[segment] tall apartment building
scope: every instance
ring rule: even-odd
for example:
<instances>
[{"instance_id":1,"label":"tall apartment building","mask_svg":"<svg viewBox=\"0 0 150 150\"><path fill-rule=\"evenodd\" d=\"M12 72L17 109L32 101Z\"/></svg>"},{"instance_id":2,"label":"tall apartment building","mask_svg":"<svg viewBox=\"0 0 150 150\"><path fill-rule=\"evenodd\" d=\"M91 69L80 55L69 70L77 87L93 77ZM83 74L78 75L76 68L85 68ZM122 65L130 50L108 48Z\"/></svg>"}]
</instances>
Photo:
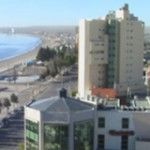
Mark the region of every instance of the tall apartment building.
<instances>
[{"instance_id":1,"label":"tall apartment building","mask_svg":"<svg viewBox=\"0 0 150 150\"><path fill-rule=\"evenodd\" d=\"M102 20L95 20L91 21L83 20L80 22L79 35L79 73L78 75L79 79L79 84L78 89L79 87L79 93L81 97L84 97L85 91L89 91L89 87L90 88L93 86L91 85L99 86L101 86L100 87L105 85L106 70L107 58L107 50L108 44L107 46L108 40L108 38L105 32L105 30L106 22Z\"/></svg>"},{"instance_id":2,"label":"tall apartment building","mask_svg":"<svg viewBox=\"0 0 150 150\"><path fill-rule=\"evenodd\" d=\"M116 11L112 11L108 13L104 19L90 20L81 20L79 27L79 67L78 90L79 96L85 98L91 91L92 87L115 88L120 95L124 95L129 89L134 93L140 92L143 88L144 82L142 78L143 74L143 60L144 38L144 26L142 21L138 20L139 19L129 12L128 6L126 3L125 6Z\"/></svg>"}]
</instances>

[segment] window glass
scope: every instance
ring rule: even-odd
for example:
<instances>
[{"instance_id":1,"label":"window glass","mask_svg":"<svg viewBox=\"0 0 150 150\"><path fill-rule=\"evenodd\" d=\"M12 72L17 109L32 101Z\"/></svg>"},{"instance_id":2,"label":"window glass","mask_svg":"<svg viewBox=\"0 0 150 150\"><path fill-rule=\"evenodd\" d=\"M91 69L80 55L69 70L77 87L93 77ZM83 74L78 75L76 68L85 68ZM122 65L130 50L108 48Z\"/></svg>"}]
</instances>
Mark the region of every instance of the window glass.
<instances>
[{"instance_id":1,"label":"window glass","mask_svg":"<svg viewBox=\"0 0 150 150\"><path fill-rule=\"evenodd\" d=\"M64 125L50 124L44 124L44 150L68 150L68 125Z\"/></svg>"},{"instance_id":2,"label":"window glass","mask_svg":"<svg viewBox=\"0 0 150 150\"><path fill-rule=\"evenodd\" d=\"M128 150L128 136L125 136L125 135L121 137L121 150Z\"/></svg>"},{"instance_id":3,"label":"window glass","mask_svg":"<svg viewBox=\"0 0 150 150\"><path fill-rule=\"evenodd\" d=\"M30 120L26 120L26 150L39 150L39 124L31 121Z\"/></svg>"},{"instance_id":4,"label":"window glass","mask_svg":"<svg viewBox=\"0 0 150 150\"><path fill-rule=\"evenodd\" d=\"M105 126L105 118L104 117L100 117L99 119L98 117L98 127L100 128L104 128Z\"/></svg>"},{"instance_id":5,"label":"window glass","mask_svg":"<svg viewBox=\"0 0 150 150\"><path fill-rule=\"evenodd\" d=\"M129 128L129 119L127 118L122 118L122 128Z\"/></svg>"},{"instance_id":6,"label":"window glass","mask_svg":"<svg viewBox=\"0 0 150 150\"><path fill-rule=\"evenodd\" d=\"M104 150L105 146L105 136L101 134L99 135L98 136L98 150Z\"/></svg>"},{"instance_id":7,"label":"window glass","mask_svg":"<svg viewBox=\"0 0 150 150\"><path fill-rule=\"evenodd\" d=\"M74 128L74 150L93 150L93 146L94 132L94 127L92 119L91 121L88 121L75 123Z\"/></svg>"}]
</instances>

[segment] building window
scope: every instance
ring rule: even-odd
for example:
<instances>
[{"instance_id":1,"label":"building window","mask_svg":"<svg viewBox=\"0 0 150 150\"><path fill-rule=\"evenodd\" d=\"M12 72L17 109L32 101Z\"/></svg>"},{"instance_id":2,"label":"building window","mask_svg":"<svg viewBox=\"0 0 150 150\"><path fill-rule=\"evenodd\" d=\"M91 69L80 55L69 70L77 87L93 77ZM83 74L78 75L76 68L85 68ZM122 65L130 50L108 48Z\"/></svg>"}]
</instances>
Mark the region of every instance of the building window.
<instances>
[{"instance_id":1,"label":"building window","mask_svg":"<svg viewBox=\"0 0 150 150\"><path fill-rule=\"evenodd\" d=\"M122 128L129 128L129 119L127 118L122 118Z\"/></svg>"},{"instance_id":2,"label":"building window","mask_svg":"<svg viewBox=\"0 0 150 150\"><path fill-rule=\"evenodd\" d=\"M100 117L99 119L98 117L98 127L100 128L104 128L105 126L105 118L104 117Z\"/></svg>"},{"instance_id":3,"label":"building window","mask_svg":"<svg viewBox=\"0 0 150 150\"><path fill-rule=\"evenodd\" d=\"M69 136L68 129L68 125L60 124L50 124L46 123L45 125L44 123L44 150L68 150L68 142Z\"/></svg>"},{"instance_id":4,"label":"building window","mask_svg":"<svg viewBox=\"0 0 150 150\"><path fill-rule=\"evenodd\" d=\"M76 122L74 125L74 150L93 150L93 144L94 140L93 142L94 134L94 127L93 120L89 120L81 122ZM60 149L55 149L58 150L65 150L67 149L62 149L60 146ZM50 150L52 150L51 148Z\"/></svg>"},{"instance_id":5,"label":"building window","mask_svg":"<svg viewBox=\"0 0 150 150\"><path fill-rule=\"evenodd\" d=\"M121 150L128 150L128 136L125 135L121 137Z\"/></svg>"},{"instance_id":6,"label":"building window","mask_svg":"<svg viewBox=\"0 0 150 150\"><path fill-rule=\"evenodd\" d=\"M39 124L35 122L29 121L31 120L26 120L26 150L39 150Z\"/></svg>"},{"instance_id":7,"label":"building window","mask_svg":"<svg viewBox=\"0 0 150 150\"><path fill-rule=\"evenodd\" d=\"M103 135L98 135L98 150L104 150L105 146L105 136Z\"/></svg>"}]
</instances>

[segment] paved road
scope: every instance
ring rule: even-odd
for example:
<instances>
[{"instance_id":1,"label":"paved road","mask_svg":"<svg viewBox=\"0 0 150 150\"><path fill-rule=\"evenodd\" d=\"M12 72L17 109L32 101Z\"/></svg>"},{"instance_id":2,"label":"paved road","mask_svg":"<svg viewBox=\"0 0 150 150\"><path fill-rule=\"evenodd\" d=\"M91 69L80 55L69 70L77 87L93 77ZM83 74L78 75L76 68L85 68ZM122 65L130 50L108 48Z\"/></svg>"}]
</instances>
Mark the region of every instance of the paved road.
<instances>
[{"instance_id":1,"label":"paved road","mask_svg":"<svg viewBox=\"0 0 150 150\"><path fill-rule=\"evenodd\" d=\"M49 83L48 87L42 92L34 98L38 99L37 100L51 97L56 96L59 94L59 90L62 88L66 88L68 91L69 93L70 91L71 90L75 88L77 83L76 78L72 79L72 76L67 76L69 77L65 77L65 78L62 83L62 81L60 82L53 82Z\"/></svg>"}]
</instances>

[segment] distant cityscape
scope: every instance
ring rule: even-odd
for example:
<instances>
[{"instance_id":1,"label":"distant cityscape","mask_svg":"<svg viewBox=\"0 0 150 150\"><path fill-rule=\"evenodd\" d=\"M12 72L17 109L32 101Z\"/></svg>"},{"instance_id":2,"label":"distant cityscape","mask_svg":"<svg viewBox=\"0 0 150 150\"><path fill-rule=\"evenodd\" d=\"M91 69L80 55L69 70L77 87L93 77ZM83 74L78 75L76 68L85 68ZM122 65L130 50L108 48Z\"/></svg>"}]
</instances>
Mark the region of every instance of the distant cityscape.
<instances>
[{"instance_id":1,"label":"distant cityscape","mask_svg":"<svg viewBox=\"0 0 150 150\"><path fill-rule=\"evenodd\" d=\"M0 60L0 149L5 150L148 150L150 146L150 50L150 27L146 27L144 22L130 11L129 5L125 4L124 6L115 11L111 11L104 17L89 19L86 18L79 21L79 26L44 26L22 27L0 28L0 33L8 36L21 35L37 37L41 40L34 48L20 55L8 59Z\"/></svg>"}]
</instances>

